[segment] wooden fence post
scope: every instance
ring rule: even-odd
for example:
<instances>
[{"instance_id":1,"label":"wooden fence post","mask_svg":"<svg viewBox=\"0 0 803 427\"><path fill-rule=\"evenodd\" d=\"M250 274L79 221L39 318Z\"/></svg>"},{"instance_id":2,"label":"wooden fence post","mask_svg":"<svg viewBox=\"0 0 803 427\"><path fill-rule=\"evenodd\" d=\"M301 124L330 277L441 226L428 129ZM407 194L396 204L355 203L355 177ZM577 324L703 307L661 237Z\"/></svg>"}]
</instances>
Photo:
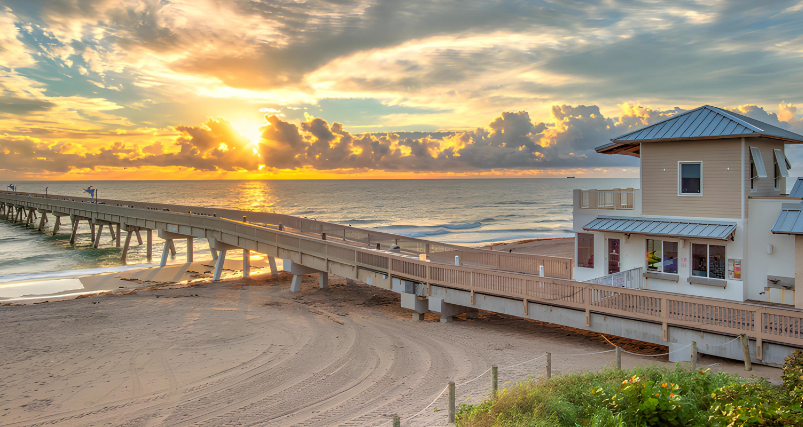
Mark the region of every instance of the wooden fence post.
<instances>
[{"instance_id":1,"label":"wooden fence post","mask_svg":"<svg viewBox=\"0 0 803 427\"><path fill-rule=\"evenodd\" d=\"M742 334L740 337L742 348L745 367L745 371L752 371L752 365L750 356L749 351L749 339L746 334Z\"/></svg>"},{"instance_id":2,"label":"wooden fence post","mask_svg":"<svg viewBox=\"0 0 803 427\"><path fill-rule=\"evenodd\" d=\"M551 378L552 371L551 360L551 353L547 351L546 356L546 375L547 379Z\"/></svg>"},{"instance_id":3,"label":"wooden fence post","mask_svg":"<svg viewBox=\"0 0 803 427\"><path fill-rule=\"evenodd\" d=\"M448 385L449 392L448 415L448 421L451 425L455 423L455 385L454 381L450 381Z\"/></svg>"},{"instance_id":4,"label":"wooden fence post","mask_svg":"<svg viewBox=\"0 0 803 427\"><path fill-rule=\"evenodd\" d=\"M617 345L615 355L616 353L616 365L617 369L622 369L621 360L621 347L618 346Z\"/></svg>"},{"instance_id":5,"label":"wooden fence post","mask_svg":"<svg viewBox=\"0 0 803 427\"><path fill-rule=\"evenodd\" d=\"M691 369L692 371L696 371L697 365L697 360L698 352L697 345L696 341L692 341L691 346Z\"/></svg>"},{"instance_id":6,"label":"wooden fence post","mask_svg":"<svg viewBox=\"0 0 803 427\"><path fill-rule=\"evenodd\" d=\"M498 367L494 365L494 366L491 367L492 397L496 397L498 392Z\"/></svg>"}]
</instances>

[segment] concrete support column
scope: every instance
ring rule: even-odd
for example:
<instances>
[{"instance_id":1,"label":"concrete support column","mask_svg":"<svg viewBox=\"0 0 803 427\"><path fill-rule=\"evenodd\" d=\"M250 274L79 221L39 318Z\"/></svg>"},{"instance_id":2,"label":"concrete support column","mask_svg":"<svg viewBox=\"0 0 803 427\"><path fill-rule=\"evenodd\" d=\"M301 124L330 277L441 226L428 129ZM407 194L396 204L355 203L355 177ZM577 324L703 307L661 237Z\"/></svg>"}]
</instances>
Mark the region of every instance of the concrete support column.
<instances>
[{"instance_id":1,"label":"concrete support column","mask_svg":"<svg viewBox=\"0 0 803 427\"><path fill-rule=\"evenodd\" d=\"M165 267L167 262L168 255L170 250L170 246L172 243L172 239L168 239L164 241L164 245L160 262L160 267Z\"/></svg>"},{"instance_id":2,"label":"concrete support column","mask_svg":"<svg viewBox=\"0 0 803 427\"><path fill-rule=\"evenodd\" d=\"M118 222L116 225L116 247L119 248L121 247L121 226ZM111 224L110 227L111 229Z\"/></svg>"},{"instance_id":3,"label":"concrete support column","mask_svg":"<svg viewBox=\"0 0 803 427\"><path fill-rule=\"evenodd\" d=\"M193 261L193 240L195 240L191 237L186 238L187 244L187 254L186 258L188 263L192 263Z\"/></svg>"},{"instance_id":4,"label":"concrete support column","mask_svg":"<svg viewBox=\"0 0 803 427\"><path fill-rule=\"evenodd\" d=\"M270 256L268 256L269 266L270 266L271 274L274 275L279 273L277 267L276 262L274 257Z\"/></svg>"},{"instance_id":5,"label":"concrete support column","mask_svg":"<svg viewBox=\"0 0 803 427\"><path fill-rule=\"evenodd\" d=\"M80 219L77 217L73 217L72 220L73 222L72 227L72 231L70 240L70 244L73 245L75 244L76 237Z\"/></svg>"},{"instance_id":6,"label":"concrete support column","mask_svg":"<svg viewBox=\"0 0 803 427\"><path fill-rule=\"evenodd\" d=\"M169 246L171 256L174 257L175 257L177 252L176 249L173 239L169 239L170 247Z\"/></svg>"},{"instance_id":7,"label":"concrete support column","mask_svg":"<svg viewBox=\"0 0 803 427\"><path fill-rule=\"evenodd\" d=\"M56 218L54 224L53 233L51 234L55 235L58 233L61 223L60 219L61 217L60 215L56 215Z\"/></svg>"},{"instance_id":8,"label":"concrete support column","mask_svg":"<svg viewBox=\"0 0 803 427\"><path fill-rule=\"evenodd\" d=\"M219 281L221 276L225 260L227 250L220 250L215 266L213 277L213 281Z\"/></svg>"},{"instance_id":9,"label":"concrete support column","mask_svg":"<svg viewBox=\"0 0 803 427\"><path fill-rule=\"evenodd\" d=\"M41 232L44 227L45 223L47 220L47 213L45 212L43 212L40 218L38 229Z\"/></svg>"},{"instance_id":10,"label":"concrete support column","mask_svg":"<svg viewBox=\"0 0 803 427\"><path fill-rule=\"evenodd\" d=\"M98 248L99 246L100 239L102 234L103 226L103 224L100 224L99 223L97 232L95 236L94 245L93 243L94 248Z\"/></svg>"},{"instance_id":11,"label":"concrete support column","mask_svg":"<svg viewBox=\"0 0 803 427\"><path fill-rule=\"evenodd\" d=\"M328 272L320 272L319 275L319 288L321 289L328 288L329 281Z\"/></svg>"},{"instance_id":12,"label":"concrete support column","mask_svg":"<svg viewBox=\"0 0 803 427\"><path fill-rule=\"evenodd\" d=\"M243 278L249 278L250 276L250 250L246 249L243 249Z\"/></svg>"},{"instance_id":13,"label":"concrete support column","mask_svg":"<svg viewBox=\"0 0 803 427\"><path fill-rule=\"evenodd\" d=\"M136 236L138 241L138 245L142 245L143 243L142 237L141 236L139 227L138 226L135 230Z\"/></svg>"},{"instance_id":14,"label":"concrete support column","mask_svg":"<svg viewBox=\"0 0 803 427\"><path fill-rule=\"evenodd\" d=\"M123 249L121 257L121 261L125 264L127 260L127 254L130 244L133 232L132 231L130 227L129 227L127 231L127 235ZM118 234L119 236L119 231Z\"/></svg>"},{"instance_id":15,"label":"concrete support column","mask_svg":"<svg viewBox=\"0 0 803 427\"><path fill-rule=\"evenodd\" d=\"M153 230L148 228L146 237L147 241L146 243L147 245L146 249L147 253L147 260L150 261L152 260L153 236Z\"/></svg>"},{"instance_id":16,"label":"concrete support column","mask_svg":"<svg viewBox=\"0 0 803 427\"><path fill-rule=\"evenodd\" d=\"M91 237L91 239L94 243L96 236L96 224L90 219Z\"/></svg>"},{"instance_id":17,"label":"concrete support column","mask_svg":"<svg viewBox=\"0 0 803 427\"><path fill-rule=\"evenodd\" d=\"M290 289L291 292L299 292L303 276L300 274L296 274L298 275L294 275L292 281Z\"/></svg>"}]
</instances>

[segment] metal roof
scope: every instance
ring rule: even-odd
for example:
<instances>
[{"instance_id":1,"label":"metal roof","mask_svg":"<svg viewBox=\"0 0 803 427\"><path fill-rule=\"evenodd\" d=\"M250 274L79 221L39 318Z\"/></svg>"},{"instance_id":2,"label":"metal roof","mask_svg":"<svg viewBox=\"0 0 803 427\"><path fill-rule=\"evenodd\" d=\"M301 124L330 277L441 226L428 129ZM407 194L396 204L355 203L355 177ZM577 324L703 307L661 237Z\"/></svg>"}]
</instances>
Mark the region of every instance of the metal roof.
<instances>
[{"instance_id":1,"label":"metal roof","mask_svg":"<svg viewBox=\"0 0 803 427\"><path fill-rule=\"evenodd\" d=\"M701 238L727 240L737 228L735 222L681 220L661 218L600 216L584 226L583 229L589 231L600 231L641 234L682 238Z\"/></svg>"},{"instance_id":2,"label":"metal roof","mask_svg":"<svg viewBox=\"0 0 803 427\"><path fill-rule=\"evenodd\" d=\"M705 105L637 130L612 139L610 143L596 148L597 152L612 154L618 153L638 156L638 143L648 141L688 140L735 137L765 137L779 139L795 143L803 143L803 136L748 117L712 106Z\"/></svg>"},{"instance_id":3,"label":"metal roof","mask_svg":"<svg viewBox=\"0 0 803 427\"><path fill-rule=\"evenodd\" d=\"M803 215L801 215L802 204L800 203L784 204L781 212L771 230L773 234L803 234ZM800 183L800 179L799 178L795 186L797 189Z\"/></svg>"},{"instance_id":4,"label":"metal roof","mask_svg":"<svg viewBox=\"0 0 803 427\"><path fill-rule=\"evenodd\" d=\"M789 194L790 197L803 198L803 177L798 177L792 189Z\"/></svg>"}]
</instances>

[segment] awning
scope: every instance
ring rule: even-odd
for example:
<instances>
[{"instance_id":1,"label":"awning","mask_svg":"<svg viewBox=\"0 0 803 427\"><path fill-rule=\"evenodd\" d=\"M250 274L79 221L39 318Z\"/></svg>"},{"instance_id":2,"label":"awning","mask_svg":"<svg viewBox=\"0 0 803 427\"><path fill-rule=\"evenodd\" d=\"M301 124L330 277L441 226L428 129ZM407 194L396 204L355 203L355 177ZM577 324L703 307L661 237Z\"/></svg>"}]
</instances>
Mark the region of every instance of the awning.
<instances>
[{"instance_id":1,"label":"awning","mask_svg":"<svg viewBox=\"0 0 803 427\"><path fill-rule=\"evenodd\" d=\"M801 203L791 203L782 205L782 210L771 230L773 234L803 234L803 215L801 215Z\"/></svg>"},{"instance_id":2,"label":"awning","mask_svg":"<svg viewBox=\"0 0 803 427\"><path fill-rule=\"evenodd\" d=\"M756 147L749 147L752 158L752 161L756 171L756 175L751 178L767 178L767 174L766 170L760 150Z\"/></svg>"},{"instance_id":3,"label":"awning","mask_svg":"<svg viewBox=\"0 0 803 427\"><path fill-rule=\"evenodd\" d=\"M717 221L689 221L661 218L600 216L582 228L588 231L615 232L628 234L632 233L636 234L684 238L697 238L726 240L734 233L737 223Z\"/></svg>"}]
</instances>

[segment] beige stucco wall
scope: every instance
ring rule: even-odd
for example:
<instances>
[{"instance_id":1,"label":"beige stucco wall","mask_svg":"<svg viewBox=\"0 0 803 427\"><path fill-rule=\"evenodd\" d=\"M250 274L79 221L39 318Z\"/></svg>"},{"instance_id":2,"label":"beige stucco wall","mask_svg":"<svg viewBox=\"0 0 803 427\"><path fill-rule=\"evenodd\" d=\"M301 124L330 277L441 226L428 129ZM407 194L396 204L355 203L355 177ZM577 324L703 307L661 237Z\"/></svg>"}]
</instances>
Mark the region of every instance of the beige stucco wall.
<instances>
[{"instance_id":1,"label":"beige stucco wall","mask_svg":"<svg viewBox=\"0 0 803 427\"><path fill-rule=\"evenodd\" d=\"M644 215L723 218L741 218L741 139L724 139L718 140L658 142L641 143L641 166L642 210ZM702 196L678 196L678 187L679 161L703 161L702 174L703 179Z\"/></svg>"}]
</instances>

